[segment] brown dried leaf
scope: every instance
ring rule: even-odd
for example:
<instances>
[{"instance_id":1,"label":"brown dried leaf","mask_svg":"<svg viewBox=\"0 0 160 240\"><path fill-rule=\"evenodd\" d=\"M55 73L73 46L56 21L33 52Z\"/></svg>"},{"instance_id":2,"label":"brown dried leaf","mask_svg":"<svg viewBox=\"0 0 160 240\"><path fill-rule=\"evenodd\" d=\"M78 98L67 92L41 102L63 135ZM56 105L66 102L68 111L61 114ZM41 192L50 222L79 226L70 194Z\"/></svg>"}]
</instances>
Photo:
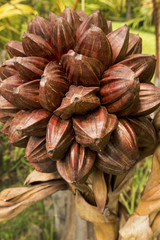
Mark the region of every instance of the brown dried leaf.
<instances>
[{"instance_id":1,"label":"brown dried leaf","mask_svg":"<svg viewBox=\"0 0 160 240\"><path fill-rule=\"evenodd\" d=\"M105 180L103 171L101 171L97 169L95 169L93 173L93 190L95 197L95 201L96 199L97 206L100 212L103 213L105 206L107 198L107 186Z\"/></svg>"},{"instance_id":2,"label":"brown dried leaf","mask_svg":"<svg viewBox=\"0 0 160 240\"><path fill-rule=\"evenodd\" d=\"M160 186L160 145L159 145L156 150L153 157L153 161L152 170L148 181L143 194L136 210L136 213L140 215L148 215L152 213L160 210L160 190L159 192Z\"/></svg>"},{"instance_id":3,"label":"brown dried leaf","mask_svg":"<svg viewBox=\"0 0 160 240\"><path fill-rule=\"evenodd\" d=\"M105 217L99 212L98 208L92 205L91 205L87 202L86 201L78 190L76 192L76 206L79 216L83 219L87 221L88 221L99 224L106 223Z\"/></svg>"},{"instance_id":4,"label":"brown dried leaf","mask_svg":"<svg viewBox=\"0 0 160 240\"><path fill-rule=\"evenodd\" d=\"M45 173L39 172L35 170L33 170L28 176L25 181L24 184L24 185L28 185L39 182L45 182L57 179L61 179L61 177L57 171L50 173Z\"/></svg>"},{"instance_id":5,"label":"brown dried leaf","mask_svg":"<svg viewBox=\"0 0 160 240\"><path fill-rule=\"evenodd\" d=\"M35 185L30 187L14 188L10 188L5 190L0 193L0 221L5 221L11 219L15 217L25 209L38 201L42 200L43 199L57 191L61 190L65 190L68 188L63 180L54 180L56 181L52 181L40 184Z\"/></svg>"}]
</instances>

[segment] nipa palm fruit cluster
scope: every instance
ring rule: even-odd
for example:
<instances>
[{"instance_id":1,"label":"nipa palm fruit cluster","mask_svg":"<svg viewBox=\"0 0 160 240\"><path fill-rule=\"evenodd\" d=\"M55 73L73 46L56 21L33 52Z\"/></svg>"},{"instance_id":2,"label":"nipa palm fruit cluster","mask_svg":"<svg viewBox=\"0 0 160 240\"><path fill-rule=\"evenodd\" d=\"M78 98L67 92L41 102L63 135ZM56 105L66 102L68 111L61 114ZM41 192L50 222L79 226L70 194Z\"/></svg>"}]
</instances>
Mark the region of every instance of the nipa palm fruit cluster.
<instances>
[{"instance_id":1,"label":"nipa palm fruit cluster","mask_svg":"<svg viewBox=\"0 0 160 240\"><path fill-rule=\"evenodd\" d=\"M81 11L75 11L67 6L60 16L50 13L49 20L37 16L28 24L28 28L21 41L10 41L6 46L10 59L5 61L0 68L1 81L0 86L0 121L4 123L2 131L8 136L10 142L15 146L26 148L25 157L37 171L48 173L57 170L67 183L80 183L85 181L93 169L99 169L106 173L117 175L126 172L139 160L153 153L157 143L156 132L149 114L156 110L160 104L160 89L150 82L155 71L156 60L154 55L142 54L142 39L137 35L129 32L129 28L125 25L113 31L111 22L106 20L98 10L89 16Z\"/></svg>"}]
</instances>

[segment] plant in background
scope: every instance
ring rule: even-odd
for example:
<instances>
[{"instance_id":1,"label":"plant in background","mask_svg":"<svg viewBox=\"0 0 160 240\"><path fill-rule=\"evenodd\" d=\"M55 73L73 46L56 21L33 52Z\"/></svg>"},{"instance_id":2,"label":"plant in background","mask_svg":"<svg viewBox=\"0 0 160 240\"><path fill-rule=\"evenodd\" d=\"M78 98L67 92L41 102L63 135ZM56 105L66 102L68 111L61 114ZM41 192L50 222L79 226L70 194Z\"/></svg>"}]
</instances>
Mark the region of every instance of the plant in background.
<instances>
[{"instance_id":1,"label":"plant in background","mask_svg":"<svg viewBox=\"0 0 160 240\"><path fill-rule=\"evenodd\" d=\"M118 235L118 230L121 226L125 226L120 232L124 239L131 239L132 235L141 237L139 230L132 232L125 231L127 216L125 209L119 201L119 196L133 176L136 163L153 153L158 143L158 137L155 130L159 128L159 116L157 115L153 123L149 115L160 106L160 89L150 82L155 71L156 61L154 55L141 54L142 40L138 35L129 33L129 28L125 25L114 32L110 21L106 21L98 10L89 16L82 11L75 11L67 7L58 18L52 11L48 20L37 16L29 23L27 31L22 38L22 42L14 41L9 42L6 46L10 59L5 61L0 68L0 75L2 79L0 85L0 119L4 124L2 131L8 136L10 141L14 146L26 148L25 153L27 160L35 169L28 177L25 182L29 187L6 189L0 193L0 221L7 220L14 217L27 207L57 191L69 189L76 195L76 204L79 215L84 219L94 223L97 239L116 239ZM144 224L135 213L136 219L132 223L139 220L139 226ZM149 230L143 233L150 237L152 232L148 224ZM141 216L141 210L137 213Z\"/></svg>"}]
</instances>

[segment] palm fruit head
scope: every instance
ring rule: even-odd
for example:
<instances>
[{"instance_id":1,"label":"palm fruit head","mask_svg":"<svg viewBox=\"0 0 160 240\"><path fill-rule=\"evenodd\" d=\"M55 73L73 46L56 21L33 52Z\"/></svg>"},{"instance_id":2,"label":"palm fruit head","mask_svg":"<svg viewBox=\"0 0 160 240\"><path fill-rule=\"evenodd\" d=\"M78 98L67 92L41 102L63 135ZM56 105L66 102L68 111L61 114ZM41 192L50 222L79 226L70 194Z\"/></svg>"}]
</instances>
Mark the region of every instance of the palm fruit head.
<instances>
[{"instance_id":1,"label":"palm fruit head","mask_svg":"<svg viewBox=\"0 0 160 240\"><path fill-rule=\"evenodd\" d=\"M92 171L101 171L106 174L120 175L126 172L134 166L136 162L145 157L152 154L157 144L157 135L150 116L160 105L160 89L150 82L155 71L156 60L154 55L142 54L142 39L137 35L129 32L129 28L125 25L113 31L110 21L106 20L98 10L89 16L82 12L76 12L67 6L60 16L50 13L49 20L37 16L28 24L28 28L21 41L10 41L6 46L10 58L3 63L0 68L0 75L1 79L0 86L0 121L4 123L2 131L6 134L13 145L19 147L26 148L25 154L28 161L37 171L47 173L57 171L68 184L77 184L84 183Z\"/></svg>"}]
</instances>

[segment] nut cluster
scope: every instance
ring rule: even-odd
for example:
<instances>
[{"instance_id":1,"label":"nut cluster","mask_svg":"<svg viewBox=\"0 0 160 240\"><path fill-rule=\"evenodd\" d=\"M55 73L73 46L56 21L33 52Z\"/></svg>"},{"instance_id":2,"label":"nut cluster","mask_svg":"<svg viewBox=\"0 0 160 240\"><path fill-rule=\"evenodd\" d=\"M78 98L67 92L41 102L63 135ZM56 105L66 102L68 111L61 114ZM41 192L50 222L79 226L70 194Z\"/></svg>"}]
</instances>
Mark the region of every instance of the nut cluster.
<instances>
[{"instance_id":1,"label":"nut cluster","mask_svg":"<svg viewBox=\"0 0 160 240\"><path fill-rule=\"evenodd\" d=\"M155 71L156 60L153 55L142 54L142 39L137 35L129 32L129 28L125 25L112 32L112 23L104 18L98 10L89 16L81 11L75 11L67 6L60 16L50 13L49 20L36 16L28 25L27 31L22 38L22 42L10 41L6 46L10 59L5 61L0 68L1 81L0 86L0 121L4 123L3 133L8 135L10 142L15 146L26 148L26 158L37 171L44 172L52 172L58 169L59 173L68 183L83 182L94 168L98 168L106 173L118 175L127 171L139 160L153 153L157 143L156 131L148 115L157 109L160 104L160 89L150 82Z\"/></svg>"}]
</instances>

